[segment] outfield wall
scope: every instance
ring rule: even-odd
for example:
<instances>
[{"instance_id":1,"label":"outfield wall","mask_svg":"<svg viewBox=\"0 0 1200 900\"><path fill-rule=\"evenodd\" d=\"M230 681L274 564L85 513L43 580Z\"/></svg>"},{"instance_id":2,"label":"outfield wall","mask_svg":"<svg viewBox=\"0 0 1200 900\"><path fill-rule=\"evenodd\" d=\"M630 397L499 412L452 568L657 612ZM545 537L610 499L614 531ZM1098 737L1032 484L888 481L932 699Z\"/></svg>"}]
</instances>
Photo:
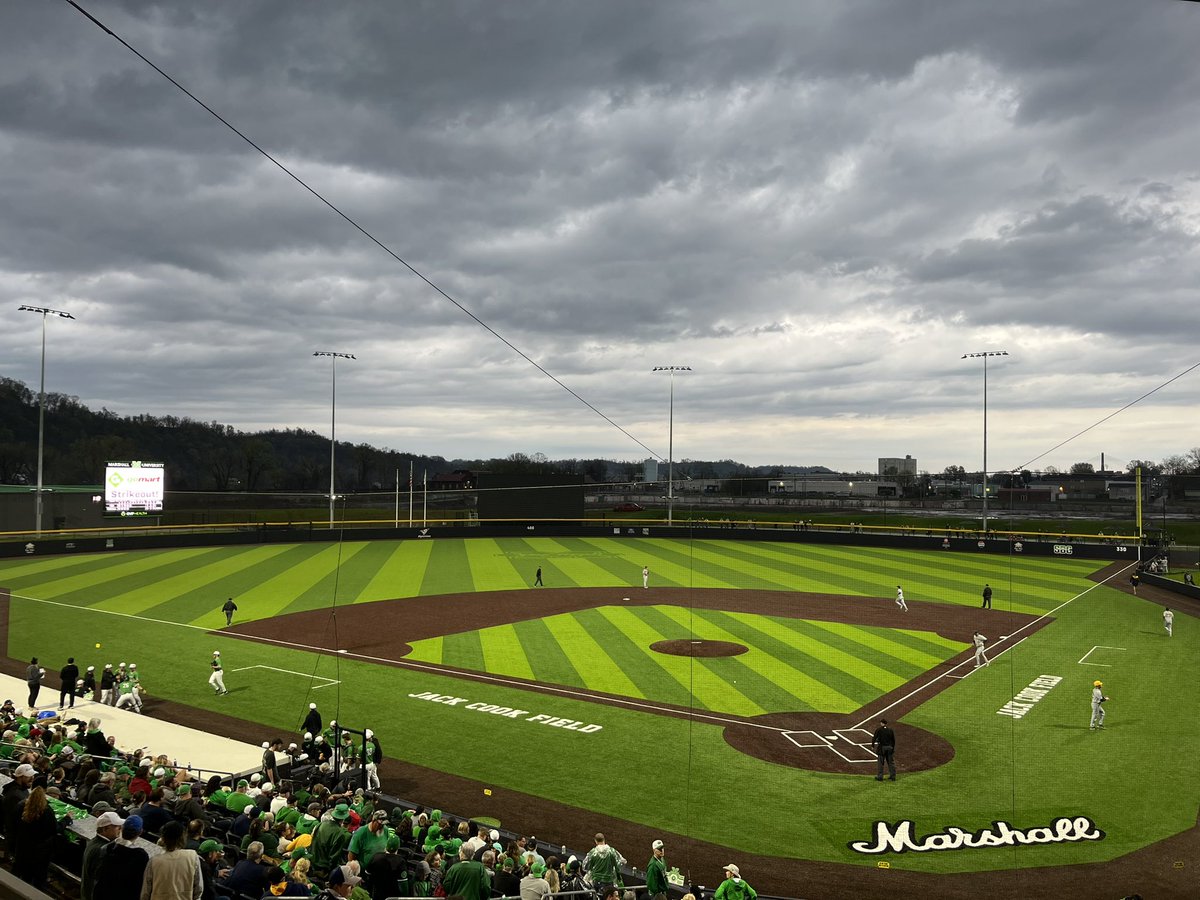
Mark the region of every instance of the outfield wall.
<instances>
[{"instance_id":1,"label":"outfield wall","mask_svg":"<svg viewBox=\"0 0 1200 900\"><path fill-rule=\"evenodd\" d=\"M533 521L524 523L486 524L466 530L455 526L334 529L307 524L301 527L265 524L236 531L201 531L125 534L108 536L61 538L0 543L0 558L104 552L108 550L140 550L223 545L228 546L279 543L327 542L341 540L365 541L479 537L574 537L659 538L763 541L932 551L973 552L990 554L1134 561L1137 557L1137 544L1044 540L1017 540L1004 536L985 539L977 535L957 537L938 535L858 533L846 530L803 529L798 526L778 527L712 527L648 525L587 524Z\"/></svg>"}]
</instances>

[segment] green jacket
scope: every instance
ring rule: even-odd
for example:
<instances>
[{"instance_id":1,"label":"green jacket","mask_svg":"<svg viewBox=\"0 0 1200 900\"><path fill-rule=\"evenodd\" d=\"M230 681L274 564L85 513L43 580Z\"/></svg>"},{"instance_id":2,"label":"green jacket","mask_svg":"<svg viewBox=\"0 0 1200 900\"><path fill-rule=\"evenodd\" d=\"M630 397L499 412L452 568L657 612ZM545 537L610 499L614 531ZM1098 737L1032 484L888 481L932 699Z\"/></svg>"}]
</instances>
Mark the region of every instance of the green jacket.
<instances>
[{"instance_id":1,"label":"green jacket","mask_svg":"<svg viewBox=\"0 0 1200 900\"><path fill-rule=\"evenodd\" d=\"M724 880L713 896L713 900L756 900L757 894L751 886L739 877Z\"/></svg>"},{"instance_id":2,"label":"green jacket","mask_svg":"<svg viewBox=\"0 0 1200 900\"><path fill-rule=\"evenodd\" d=\"M492 882L490 874L482 863L471 860L454 863L446 873L441 883L447 896L460 895L467 900L488 900L492 893Z\"/></svg>"},{"instance_id":3,"label":"green jacket","mask_svg":"<svg viewBox=\"0 0 1200 900\"><path fill-rule=\"evenodd\" d=\"M668 882L666 874L665 857L661 859L652 856L646 867L646 889L651 896L661 893L666 893L668 889Z\"/></svg>"},{"instance_id":4,"label":"green jacket","mask_svg":"<svg viewBox=\"0 0 1200 900\"><path fill-rule=\"evenodd\" d=\"M315 830L309 850L309 857L314 868L327 873L334 867L343 863L345 853L350 841L350 833L334 819L320 822Z\"/></svg>"},{"instance_id":5,"label":"green jacket","mask_svg":"<svg viewBox=\"0 0 1200 900\"><path fill-rule=\"evenodd\" d=\"M599 844L591 849L582 861L582 868L591 875L593 883L597 885L622 885L619 869L626 863L625 858L614 848L606 844Z\"/></svg>"}]
</instances>

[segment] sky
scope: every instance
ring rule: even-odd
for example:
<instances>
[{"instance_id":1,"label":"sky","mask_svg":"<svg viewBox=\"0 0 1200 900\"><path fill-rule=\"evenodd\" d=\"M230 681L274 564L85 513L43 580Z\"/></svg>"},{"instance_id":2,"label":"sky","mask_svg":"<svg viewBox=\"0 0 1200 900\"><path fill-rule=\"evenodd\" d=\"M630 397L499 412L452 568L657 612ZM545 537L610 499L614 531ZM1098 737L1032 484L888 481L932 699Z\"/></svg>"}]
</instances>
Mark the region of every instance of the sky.
<instances>
[{"instance_id":1,"label":"sky","mask_svg":"<svg viewBox=\"0 0 1200 900\"><path fill-rule=\"evenodd\" d=\"M509 456L708 459L874 471L878 457L916 456L919 470L982 466L984 370L964 353L1007 350L987 364L988 470L1162 458L1194 447L1199 368L1056 451L1056 445L1200 362L1200 4L1117 0L992 4L927 2L364 2L340 4L91 2L81 5L416 270L419 278L64 0L7 0L0 46L0 374L38 388L42 320L20 304L62 308L76 317L46 321L46 388L119 413L186 416L245 429L300 428L329 433L335 374L337 438L452 459ZM333 365L313 351L353 353ZM672 379L654 366L690 366Z\"/></svg>"}]
</instances>

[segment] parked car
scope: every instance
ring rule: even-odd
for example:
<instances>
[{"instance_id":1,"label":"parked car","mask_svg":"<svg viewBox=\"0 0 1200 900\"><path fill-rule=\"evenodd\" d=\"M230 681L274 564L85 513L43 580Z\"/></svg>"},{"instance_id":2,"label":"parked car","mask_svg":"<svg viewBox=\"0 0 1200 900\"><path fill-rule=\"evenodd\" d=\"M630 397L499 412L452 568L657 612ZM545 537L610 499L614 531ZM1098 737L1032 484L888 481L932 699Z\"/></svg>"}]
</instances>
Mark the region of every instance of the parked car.
<instances>
[{"instance_id":1,"label":"parked car","mask_svg":"<svg viewBox=\"0 0 1200 900\"><path fill-rule=\"evenodd\" d=\"M614 511L621 512L633 512L644 511L644 506L633 502L626 502L614 506Z\"/></svg>"}]
</instances>

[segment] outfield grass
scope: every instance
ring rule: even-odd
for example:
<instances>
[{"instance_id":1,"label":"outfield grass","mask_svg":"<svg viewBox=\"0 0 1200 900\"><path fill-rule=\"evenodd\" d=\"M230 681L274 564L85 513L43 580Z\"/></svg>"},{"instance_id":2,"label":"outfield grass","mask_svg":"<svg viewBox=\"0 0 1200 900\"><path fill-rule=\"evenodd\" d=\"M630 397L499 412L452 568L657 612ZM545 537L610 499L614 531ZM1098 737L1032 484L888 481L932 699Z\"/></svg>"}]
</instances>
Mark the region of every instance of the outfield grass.
<instances>
[{"instance_id":1,"label":"outfield grass","mask_svg":"<svg viewBox=\"0 0 1200 900\"><path fill-rule=\"evenodd\" d=\"M75 657L84 665L136 661L150 693L292 731L313 699L329 717L376 729L389 756L735 848L772 855L875 865L847 850L846 842L869 839L874 819L915 819L918 831L984 827L997 818L1027 828L1066 815L1088 815L1108 833L1105 841L891 857L891 866L945 872L1106 860L1195 825L1200 794L1194 780L1171 777L1200 737L1195 710L1200 686L1189 670L1200 646L1195 620L1180 615L1173 640L1163 636L1159 606L1089 582L1095 562L742 542L535 538L280 545L17 559L0 562L0 584L12 590L8 656ZM899 581L909 599L975 605L984 580L995 588L994 607L1038 614L1054 610L1055 622L904 718L951 741L957 754L949 764L881 786L868 778L801 771L749 758L728 746L720 726L598 704L581 697L534 694L506 683L477 684L438 673L381 667L353 656L320 656L296 647L250 644L218 634L224 597L235 596L240 621L338 605L409 597L437 616L436 595L527 586L539 564L548 586L640 586L641 566L650 565L652 586L742 588L891 598ZM507 627L465 631L446 621L444 637L414 643L412 658L726 712L822 709L859 704L955 650L934 635L711 610L604 605L567 616L538 617L532 590L529 620ZM584 734L411 699L428 690L604 726ZM652 659L643 649L647 639L686 635L738 640L752 653L724 660ZM1020 721L996 712L1034 678L1047 673L1064 679ZM1088 732L1088 695L1098 672L1112 698L1105 732ZM206 682L212 649L221 649L231 695L215 698ZM324 633L296 634L296 644L333 646L333 619ZM478 807L456 812L505 818L481 792ZM1125 649L1093 652L1094 666L1077 662L1097 644ZM496 766L498 744L507 760L537 763ZM786 820L788 829L761 827Z\"/></svg>"}]
</instances>

